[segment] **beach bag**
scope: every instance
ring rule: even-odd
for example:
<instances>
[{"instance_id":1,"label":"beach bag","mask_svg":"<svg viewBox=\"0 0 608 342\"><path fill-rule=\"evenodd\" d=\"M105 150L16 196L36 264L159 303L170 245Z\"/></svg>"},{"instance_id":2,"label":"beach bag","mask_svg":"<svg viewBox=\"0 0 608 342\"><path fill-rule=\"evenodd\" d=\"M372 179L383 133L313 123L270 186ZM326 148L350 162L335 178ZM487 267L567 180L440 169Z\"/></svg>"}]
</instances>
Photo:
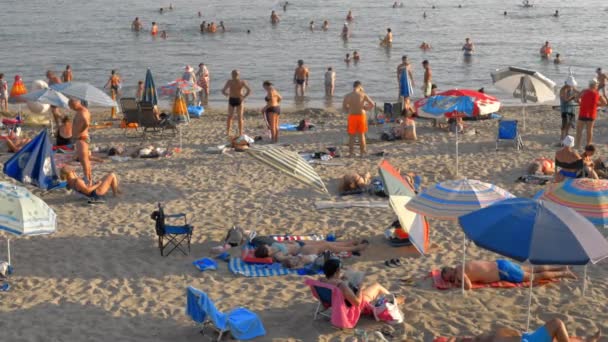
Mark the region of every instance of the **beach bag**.
<instances>
[{"instance_id":1,"label":"beach bag","mask_svg":"<svg viewBox=\"0 0 608 342\"><path fill-rule=\"evenodd\" d=\"M398 324L404 322L404 317L403 313L396 303L396 297L392 294L388 294L380 297L373 305L373 314L376 321L381 321L385 322L389 324Z\"/></svg>"}]
</instances>

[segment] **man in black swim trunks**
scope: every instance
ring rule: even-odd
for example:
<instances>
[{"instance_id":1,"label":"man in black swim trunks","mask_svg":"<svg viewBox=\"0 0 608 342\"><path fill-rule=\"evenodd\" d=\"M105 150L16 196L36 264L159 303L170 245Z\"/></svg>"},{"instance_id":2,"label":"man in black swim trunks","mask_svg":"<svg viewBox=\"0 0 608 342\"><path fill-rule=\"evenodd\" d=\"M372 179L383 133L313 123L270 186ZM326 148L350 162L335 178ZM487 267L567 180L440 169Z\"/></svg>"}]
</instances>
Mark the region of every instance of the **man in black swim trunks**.
<instances>
[{"instance_id":1,"label":"man in black swim trunks","mask_svg":"<svg viewBox=\"0 0 608 342\"><path fill-rule=\"evenodd\" d=\"M298 67L295 69L294 76L295 92L296 96L304 96L306 87L308 86L309 72L308 68L304 64L304 60L298 60Z\"/></svg>"},{"instance_id":2,"label":"man in black swim trunks","mask_svg":"<svg viewBox=\"0 0 608 342\"><path fill-rule=\"evenodd\" d=\"M227 81L222 91L223 95L228 96L228 107L227 130L227 136L231 137L231 128L235 109L239 119L238 123L239 137L243 135L244 121L243 117L244 107L243 103L244 99L250 95L251 91L246 81L240 79L240 74L238 70L233 70L231 74L232 78Z\"/></svg>"}]
</instances>

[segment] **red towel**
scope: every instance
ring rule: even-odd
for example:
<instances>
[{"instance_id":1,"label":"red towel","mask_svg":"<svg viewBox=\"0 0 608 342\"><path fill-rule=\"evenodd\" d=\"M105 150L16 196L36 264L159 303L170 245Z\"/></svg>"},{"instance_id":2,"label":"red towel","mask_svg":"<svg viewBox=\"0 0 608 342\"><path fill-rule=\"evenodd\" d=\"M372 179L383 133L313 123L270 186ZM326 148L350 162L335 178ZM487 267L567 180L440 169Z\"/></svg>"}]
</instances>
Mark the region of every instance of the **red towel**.
<instances>
[{"instance_id":1,"label":"red towel","mask_svg":"<svg viewBox=\"0 0 608 342\"><path fill-rule=\"evenodd\" d=\"M506 288L527 287L531 286L529 281L519 283L515 283L504 281L497 281L499 282L487 283L472 283L472 289L487 288ZM458 288L462 287L448 282L444 281L441 276L441 270L437 269L431 271L429 276L432 278L433 284L434 287L440 290L447 290L453 288ZM556 280L552 280L544 279L546 280L535 281L534 286L544 285L550 283L558 281Z\"/></svg>"}]
</instances>

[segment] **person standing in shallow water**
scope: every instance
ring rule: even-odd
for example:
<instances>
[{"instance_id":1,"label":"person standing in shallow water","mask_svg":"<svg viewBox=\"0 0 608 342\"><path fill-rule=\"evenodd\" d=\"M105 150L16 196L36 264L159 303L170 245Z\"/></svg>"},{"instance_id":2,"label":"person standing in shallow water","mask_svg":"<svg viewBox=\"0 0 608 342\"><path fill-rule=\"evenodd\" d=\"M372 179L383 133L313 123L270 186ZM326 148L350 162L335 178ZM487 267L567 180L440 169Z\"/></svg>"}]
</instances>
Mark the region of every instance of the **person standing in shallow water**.
<instances>
[{"instance_id":1,"label":"person standing in shallow water","mask_svg":"<svg viewBox=\"0 0 608 342\"><path fill-rule=\"evenodd\" d=\"M62 81L65 82L71 82L73 78L72 70L70 65L67 65L65 70L63 71L62 76Z\"/></svg>"},{"instance_id":2,"label":"person standing in shallow water","mask_svg":"<svg viewBox=\"0 0 608 342\"><path fill-rule=\"evenodd\" d=\"M227 136L231 137L231 127L235 110L238 117L238 126L239 136L242 136L244 131L244 120L243 116L244 110L244 100L250 95L251 91L246 81L242 80L240 77L240 72L237 70L233 70L231 74L231 79L227 81L221 93L228 97L228 107L227 130Z\"/></svg>"},{"instance_id":3,"label":"person standing in shallow water","mask_svg":"<svg viewBox=\"0 0 608 342\"><path fill-rule=\"evenodd\" d=\"M304 64L304 60L298 60L298 65L294 72L293 80L295 85L295 93L296 97L301 95L301 97L305 96L305 92L308 85L309 74L309 70Z\"/></svg>"}]
</instances>

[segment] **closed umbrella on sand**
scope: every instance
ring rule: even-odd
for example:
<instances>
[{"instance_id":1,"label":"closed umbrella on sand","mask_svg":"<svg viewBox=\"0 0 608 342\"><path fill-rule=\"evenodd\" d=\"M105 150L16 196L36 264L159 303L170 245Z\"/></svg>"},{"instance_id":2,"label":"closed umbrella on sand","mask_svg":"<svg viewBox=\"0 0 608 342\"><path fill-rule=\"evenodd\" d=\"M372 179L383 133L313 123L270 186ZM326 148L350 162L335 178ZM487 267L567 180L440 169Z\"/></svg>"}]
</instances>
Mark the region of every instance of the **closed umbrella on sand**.
<instances>
[{"instance_id":1,"label":"closed umbrella on sand","mask_svg":"<svg viewBox=\"0 0 608 342\"><path fill-rule=\"evenodd\" d=\"M592 223L572 209L547 201L522 198L506 199L501 202L461 217L459 221L462 228L467 237L483 248L513 259L522 262L528 261L531 265L586 265L590 262L595 264L608 256L608 242ZM528 307L527 331L529 327L533 279L531 279Z\"/></svg>"},{"instance_id":2,"label":"closed umbrella on sand","mask_svg":"<svg viewBox=\"0 0 608 342\"><path fill-rule=\"evenodd\" d=\"M555 100L556 97L554 91L556 84L551 80L537 71L515 67L510 67L497 70L491 74L492 79L495 86L500 89L507 92L512 93L513 97L521 100L523 104L528 102L541 103ZM526 113L525 106L522 106L523 122L523 128L525 131L526 117Z\"/></svg>"},{"instance_id":3,"label":"closed umbrella on sand","mask_svg":"<svg viewBox=\"0 0 608 342\"><path fill-rule=\"evenodd\" d=\"M302 183L313 188L322 193L329 194L328 190L320 177L310 164L303 159L296 153L279 146L274 146L269 145L265 146L256 146L250 147L247 151L251 156L267 165L272 167Z\"/></svg>"},{"instance_id":4,"label":"closed umbrella on sand","mask_svg":"<svg viewBox=\"0 0 608 342\"><path fill-rule=\"evenodd\" d=\"M158 103L157 92L152 74L150 69L147 69L146 75L144 83L144 91L142 99L143 102L147 102L152 104L153 105L157 105Z\"/></svg>"}]
</instances>

